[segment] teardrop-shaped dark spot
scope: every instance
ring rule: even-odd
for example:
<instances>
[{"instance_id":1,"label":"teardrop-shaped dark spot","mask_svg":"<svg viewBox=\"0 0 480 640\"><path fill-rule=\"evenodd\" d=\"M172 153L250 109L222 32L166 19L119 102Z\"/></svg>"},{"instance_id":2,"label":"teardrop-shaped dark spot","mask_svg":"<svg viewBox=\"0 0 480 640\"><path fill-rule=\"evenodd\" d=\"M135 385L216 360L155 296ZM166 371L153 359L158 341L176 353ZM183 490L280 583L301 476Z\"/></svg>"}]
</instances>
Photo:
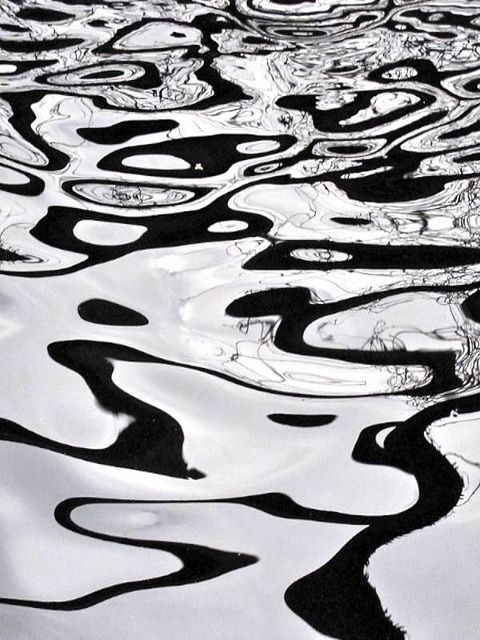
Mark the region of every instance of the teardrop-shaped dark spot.
<instances>
[{"instance_id":1,"label":"teardrop-shaped dark spot","mask_svg":"<svg viewBox=\"0 0 480 640\"><path fill-rule=\"evenodd\" d=\"M94 323L115 326L140 326L148 324L148 320L143 314L122 305L101 299L91 299L81 303L78 307L78 313L83 320Z\"/></svg>"}]
</instances>

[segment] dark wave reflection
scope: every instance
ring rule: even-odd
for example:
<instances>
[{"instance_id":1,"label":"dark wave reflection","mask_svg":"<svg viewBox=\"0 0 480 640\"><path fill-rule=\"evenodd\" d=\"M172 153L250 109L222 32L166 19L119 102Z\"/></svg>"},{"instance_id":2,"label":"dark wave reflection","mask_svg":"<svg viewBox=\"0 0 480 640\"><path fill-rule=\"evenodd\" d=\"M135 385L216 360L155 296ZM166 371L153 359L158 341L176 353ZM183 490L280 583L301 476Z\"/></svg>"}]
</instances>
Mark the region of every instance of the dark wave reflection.
<instances>
[{"instance_id":1,"label":"dark wave reflection","mask_svg":"<svg viewBox=\"0 0 480 640\"><path fill-rule=\"evenodd\" d=\"M479 434L480 260L480 1L406 0L168 0L3 0L0 4L0 251L2 348L0 434L2 573L0 580L1 639L96 640L257 640L403 640L478 640L480 438Z\"/></svg>"}]
</instances>

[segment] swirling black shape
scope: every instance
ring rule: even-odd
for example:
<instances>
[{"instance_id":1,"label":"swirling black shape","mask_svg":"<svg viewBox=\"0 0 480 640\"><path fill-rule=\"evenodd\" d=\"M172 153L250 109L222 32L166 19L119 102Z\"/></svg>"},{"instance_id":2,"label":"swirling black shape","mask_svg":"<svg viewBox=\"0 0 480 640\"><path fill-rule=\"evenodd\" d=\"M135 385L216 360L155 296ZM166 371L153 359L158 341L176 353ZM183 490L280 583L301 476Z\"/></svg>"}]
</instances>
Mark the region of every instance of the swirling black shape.
<instances>
[{"instance_id":1,"label":"swirling black shape","mask_svg":"<svg viewBox=\"0 0 480 640\"><path fill-rule=\"evenodd\" d=\"M177 456L182 443L171 441L179 438L177 433L173 435L164 428L168 425L177 431L181 431L179 425L174 425L173 419L162 411L150 406L148 410L142 406L143 413L137 408L137 414L131 424L122 431L115 442L107 447L96 449L69 445L38 434L11 420L0 418L0 441L12 442L34 447L90 463L168 476L195 479L203 478L204 474L195 469L187 469L183 461L174 460ZM124 399L121 404L125 404L124 394L110 382L110 393Z\"/></svg>"},{"instance_id":2,"label":"swirling black shape","mask_svg":"<svg viewBox=\"0 0 480 640\"><path fill-rule=\"evenodd\" d=\"M236 552L230 552L190 543L128 538L100 533L78 525L72 518L73 510L84 505L129 503L129 501L114 500L95 498L71 498L62 502L56 507L54 515L56 522L69 531L84 536L105 542L110 542L138 548L153 549L174 554L184 564L181 569L163 576L115 584L67 601L43 601L0 597L0 603L5 604L39 609L63 611L73 611L88 608L115 597L137 591L193 584L214 579L229 572L249 566L257 562L257 557Z\"/></svg>"},{"instance_id":3,"label":"swirling black shape","mask_svg":"<svg viewBox=\"0 0 480 640\"><path fill-rule=\"evenodd\" d=\"M59 171L65 168L70 161L69 156L50 145L38 134L33 130L32 125L36 117L32 107L37 102L46 94L46 92L28 90L30 91L11 92L3 93L2 97L10 106L12 110L12 115L9 119L9 121L16 131L29 143L45 155L48 161L47 165L40 168L45 171ZM30 166L28 163L18 163Z\"/></svg>"},{"instance_id":4,"label":"swirling black shape","mask_svg":"<svg viewBox=\"0 0 480 640\"><path fill-rule=\"evenodd\" d=\"M302 269L326 271L361 269L378 270L439 269L480 263L480 249L474 247L438 245L383 245L348 242L338 242L327 240L288 240L274 243L248 260L242 267L247 270L297 270ZM292 253L300 249L309 249L347 254L345 258L310 261L296 256Z\"/></svg>"},{"instance_id":5,"label":"swirling black shape","mask_svg":"<svg viewBox=\"0 0 480 640\"><path fill-rule=\"evenodd\" d=\"M108 68L113 64L116 68L121 67L122 61L113 60L111 63L107 62L96 63L79 67L73 67L54 73L41 75L36 78L36 82L40 84L47 84L54 87L61 87L63 83L58 83L52 82L55 78L76 73L80 75L86 72L85 79L80 79L76 82L69 79L64 85L75 87L90 86L101 88L102 84L95 80L94 77L90 77L91 82L89 83L88 73L89 69L95 70L102 66ZM133 60L129 57L128 64L139 67L143 70L142 76L131 80L125 79L105 78L105 85L119 84L144 89L149 89L158 87L161 83L162 79L157 67L154 63L141 60Z\"/></svg>"},{"instance_id":6,"label":"swirling black shape","mask_svg":"<svg viewBox=\"0 0 480 640\"><path fill-rule=\"evenodd\" d=\"M73 340L53 343L48 346L48 353L54 361L77 373L82 377L102 408L114 414L124 413L132 417L132 421L120 434L114 443L102 449L95 449L73 446L44 437L10 420L0 418L0 441L15 442L48 450L63 455L93 463L176 477L198 479L204 477L203 473L194 468L187 468L182 452L184 438L181 426L171 416L160 409L138 399L119 388L112 382L113 360L124 362L155 363L200 372L251 389L274 395L302 397L302 394L260 389L251 384L236 380L230 376L201 367L160 358L123 345L85 340ZM324 423L327 418L331 421L335 416L321 416ZM289 416L290 424L295 420L299 416ZM302 416L303 423L308 420L309 416ZM272 414L271 418L281 416L285 414ZM315 422L319 423L319 416L315 416Z\"/></svg>"},{"instance_id":7,"label":"swirling black shape","mask_svg":"<svg viewBox=\"0 0 480 640\"><path fill-rule=\"evenodd\" d=\"M115 415L122 413L132 417L130 424L123 429L114 443L103 449L91 449L67 445L36 434L8 420L0 420L0 440L20 442L91 462L182 478L200 478L204 475L197 470L187 468L182 452L184 437L181 426L172 416L158 408L142 401L116 386L112 381L113 366L110 360L141 362L152 362L156 359L126 347L92 341L68 341L52 343L48 347L48 353L53 360L75 372L82 377L102 408Z\"/></svg>"},{"instance_id":8,"label":"swirling black shape","mask_svg":"<svg viewBox=\"0 0 480 640\"><path fill-rule=\"evenodd\" d=\"M304 507L283 494L273 493L215 500L213 501L241 504L281 518L366 526L354 536L340 551L323 566L293 583L285 592L285 601L292 611L322 634L342 640L404 640L404 632L391 622L366 574L369 558L381 547L408 533L433 525L453 510L462 494L463 482L459 473L425 436L425 431L433 422L447 417L454 411L463 414L480 410L480 394L438 403L421 411L403 422L377 424L362 430L352 453L353 460L360 463L393 467L414 476L418 486L419 498L415 504L402 512L386 515L347 514ZM382 446L377 443L377 435L386 429L391 429Z\"/></svg>"},{"instance_id":9,"label":"swirling black shape","mask_svg":"<svg viewBox=\"0 0 480 640\"><path fill-rule=\"evenodd\" d=\"M238 23L230 17L230 12L225 12L220 16L213 14L201 14L193 19L191 25L202 32L202 39L206 49L202 54L203 66L194 73L199 80L208 84L212 89L213 95L205 98L188 109L204 109L219 105L233 103L237 101L249 101L253 97L245 93L244 89L234 82L226 79L217 69L214 64L216 59L220 54L218 50L219 46L215 36L226 31L238 29Z\"/></svg>"},{"instance_id":10,"label":"swirling black shape","mask_svg":"<svg viewBox=\"0 0 480 640\"><path fill-rule=\"evenodd\" d=\"M409 94L419 99L416 103L402 107L383 115L378 115L367 120L356 123L341 124L342 120L347 120L369 106L373 98L386 93L390 93L391 89L383 89L359 91L355 92L356 98L352 101L334 109L316 110L316 96L307 94L283 96L277 100L278 106L290 109L308 112L311 116L315 127L320 131L332 133L339 133L364 131L399 119L432 105L435 101L435 95L414 88L408 90Z\"/></svg>"},{"instance_id":11,"label":"swirling black shape","mask_svg":"<svg viewBox=\"0 0 480 640\"><path fill-rule=\"evenodd\" d=\"M132 33L134 33L149 24L178 24L181 29L184 26L191 28L192 24L186 24L169 19L165 20L157 18L143 18L117 30L115 34L111 39L97 47L94 52L98 54L125 54L153 52L179 48L189 51L197 51L201 46L197 44L185 44L180 36L177 47L172 43L171 47L160 46L144 47L138 49L130 48L124 50L115 46L119 41L125 38Z\"/></svg>"},{"instance_id":12,"label":"swirling black shape","mask_svg":"<svg viewBox=\"0 0 480 640\"><path fill-rule=\"evenodd\" d=\"M139 239L123 245L108 246L91 244L76 238L73 232L75 225L82 220L120 223L118 216L105 214L88 210L65 207L49 207L47 215L39 221L31 231L32 236L51 247L86 255L87 259L79 264L48 272L49 277L73 272L89 266L113 260L138 250L179 246L239 239L247 237L264 236L272 227L272 221L261 215L245 212L229 211L228 204L231 194L219 198L204 208L193 213L189 211L159 216L122 216L121 223L146 226L147 230ZM249 226L245 230L214 233L208 230L212 224L233 219L245 222ZM15 274L21 277L43 277L43 272L30 271Z\"/></svg>"},{"instance_id":13,"label":"swirling black shape","mask_svg":"<svg viewBox=\"0 0 480 640\"><path fill-rule=\"evenodd\" d=\"M151 189L155 190L172 188L173 190L188 191L192 195L179 202L167 202L164 204L155 202L154 197L151 204L143 202L140 206L134 202L131 206L133 208L139 208L142 210L157 207L171 207L177 205L182 205L188 202L190 204L202 198L211 193L212 189L200 187L190 187L174 186L163 184L154 184L142 182L129 183L120 181L91 179L80 179L76 180L68 180L62 183L62 189L66 192L78 199L97 205L99 204L99 200L89 197L84 193L79 192L74 188L83 184L103 185L123 189L127 188L136 189L140 192L144 189L148 190ZM113 200L110 202L104 202L105 206L113 207L126 208L124 205Z\"/></svg>"},{"instance_id":14,"label":"swirling black shape","mask_svg":"<svg viewBox=\"0 0 480 640\"><path fill-rule=\"evenodd\" d=\"M218 503L241 504L281 518L366 526L358 533L326 564L292 584L285 593L285 601L292 611L321 633L343 640L403 640L404 632L392 623L386 614L375 590L368 581L365 571L369 559L377 549L401 536L434 524L453 509L461 496L463 485L460 475L441 453L425 438L425 431L431 423L447 416L453 411L464 413L479 410L479 394L469 397L437 403L403 422L374 425L362 431L352 453L352 458L359 463L394 467L414 476L419 487L419 497L415 505L399 513L381 516L339 513L303 507L284 494L273 493L207 500L162 500L158 501L112 500L81 498L66 500L57 507L56 516L59 523L81 534L97 536L104 540L123 542L123 539L107 536L78 527L71 519L70 515L74 508L88 504L173 504ZM41 603L28 601L23 605L43 608L81 608L118 594L114 586L68 603ZM381 447L375 438L380 432L388 428L392 429ZM1 598L0 602L17 604L21 602ZM133 541L135 546L145 546L142 541ZM137 588L146 588L137 582Z\"/></svg>"},{"instance_id":15,"label":"swirling black shape","mask_svg":"<svg viewBox=\"0 0 480 640\"><path fill-rule=\"evenodd\" d=\"M411 177L424 159L438 155L438 152L414 151L406 150L399 145L395 145L395 141L410 133L415 134L418 129L434 125L448 114L447 110L441 109L426 114L413 122L382 134L381 139L385 144L394 143L388 151L380 156L356 159L356 166L346 169L323 170L320 164L317 174L309 176L288 173L267 178L269 184L317 184L321 181L331 181L352 199L363 202L406 202L431 196L442 191L447 183L477 177L479 173L431 175ZM319 155L315 150L315 141L295 155L285 159L276 160L272 171L293 169L304 161L319 160ZM265 163L245 168L246 177L264 173Z\"/></svg>"},{"instance_id":16,"label":"swirling black shape","mask_svg":"<svg viewBox=\"0 0 480 640\"><path fill-rule=\"evenodd\" d=\"M395 30L396 25L401 24L406 31L414 33L427 33L432 36L444 40L452 40L458 37L462 37L466 30L478 31L480 28L475 22L477 15L476 11L470 14L450 11L444 7L439 11L432 7L416 9L411 9L407 7L395 14L384 24L385 28ZM437 13L435 21L429 21L429 16Z\"/></svg>"},{"instance_id":17,"label":"swirling black shape","mask_svg":"<svg viewBox=\"0 0 480 640\"><path fill-rule=\"evenodd\" d=\"M380 22L393 6L393 2L389 0L384 2L371 2L360 4L354 7L335 2L329 6L313 7L312 11L301 14L285 14L281 5L296 4L287 0L270 3L274 5L278 5L278 9L270 6L261 8L255 6L252 0L247 0L247 6L252 12L252 16L242 14L238 9L239 2L231 2L228 11L244 19L258 31L274 39L285 40L290 46L301 45L303 41L311 42L323 36L340 37L350 34L355 30L368 27L372 28L375 24Z\"/></svg>"},{"instance_id":18,"label":"swirling black shape","mask_svg":"<svg viewBox=\"0 0 480 640\"><path fill-rule=\"evenodd\" d=\"M12 171L20 174L27 178L27 182L18 184L6 183L0 182L0 190L11 193L24 196L39 196L44 190L45 184L42 179L32 174L10 166L0 162L0 167L4 167Z\"/></svg>"},{"instance_id":19,"label":"swirling black shape","mask_svg":"<svg viewBox=\"0 0 480 640\"><path fill-rule=\"evenodd\" d=\"M325 565L292 584L285 593L286 603L293 611L321 633L343 640L399 640L404 638L403 632L391 622L385 613L375 589L369 584L365 571L370 557L379 548L401 536L434 524L453 509L461 496L463 485L460 475L455 469L425 437L425 431L434 421L447 417L454 411L461 414L480 410L480 396L476 395L435 404L403 422L374 425L362 431L352 453L352 458L358 463L391 466L414 476L419 487L419 498L415 505L400 513L376 516L342 513L303 507L284 494L272 493L207 500L112 500L77 498L64 501L56 510L57 521L71 530L100 539L153 548L156 543L151 541L146 545L140 540L131 541L86 530L73 523L69 514L77 507L87 504L171 504L220 503L241 504L281 518L366 526ZM168 585L153 579L109 587L68 602L41 602L1 598L0 602L38 608L71 610L90 606L111 597L134 590ZM376 440L377 434L386 429L391 429L382 448ZM177 554L181 546L161 549ZM247 565L240 564L229 569L233 570ZM170 578L178 579L178 574L171 574Z\"/></svg>"},{"instance_id":20,"label":"swirling black shape","mask_svg":"<svg viewBox=\"0 0 480 640\"><path fill-rule=\"evenodd\" d=\"M347 194L349 198L360 202L387 203L409 202L430 197L441 192L446 184L478 177L478 172L411 177L409 175L418 169L422 160L437 154L422 152L412 152L397 147L389 150L383 157L361 159L358 165L348 169L322 171L320 167L318 174L310 176L301 176L289 174L268 177L268 184L290 185L295 184L317 184L321 181L330 181ZM318 159L318 154L311 154L312 146L294 157L275 162L274 171L294 168L300 161ZM263 172L263 165L249 166L245 171L246 176L256 175ZM438 119L437 114L431 114L424 119L432 122ZM368 171L370 175L361 175ZM428 124L424 121L421 126Z\"/></svg>"},{"instance_id":21,"label":"swirling black shape","mask_svg":"<svg viewBox=\"0 0 480 640\"><path fill-rule=\"evenodd\" d=\"M172 139L157 143L142 145L134 145L119 149L112 152L100 160L97 165L102 170L153 176L162 176L184 178L210 177L225 173L229 168L238 162L247 160L256 156L268 157L268 155L280 153L295 144L297 140L294 136L286 135L271 135L218 134L216 135L191 137ZM124 165L123 161L134 155L165 154L179 158L187 162L190 166L184 169L158 169L146 167L133 167ZM276 141L279 147L268 154L261 151L249 155L238 151L236 147L243 143L265 141ZM196 164L201 164L201 170L195 168Z\"/></svg>"},{"instance_id":22,"label":"swirling black shape","mask_svg":"<svg viewBox=\"0 0 480 640\"><path fill-rule=\"evenodd\" d=\"M230 22L228 16L219 16L213 13L196 16L192 21L185 25L190 28L195 28L201 31L204 46L200 54L199 45L183 45L180 39L178 46L185 51L184 55L189 59L201 59L203 64L195 73L197 78L211 87L213 91L213 95L199 100L196 104L185 107L179 106L175 108L201 109L251 98L236 84L226 79L218 72L213 63L218 55L218 44L213 36L225 30L238 28L238 24L233 21ZM162 22L162 20L149 18L145 18L119 30L112 39L96 48L93 53L114 53L118 56L125 52L129 56L130 51L124 52L120 49L115 49L114 45L120 39L137 30L146 24L154 22ZM178 22L179 26L184 26L184 23ZM174 20L168 20L169 24Z\"/></svg>"},{"instance_id":23,"label":"swirling black shape","mask_svg":"<svg viewBox=\"0 0 480 640\"><path fill-rule=\"evenodd\" d=\"M384 449L375 442L376 435L393 423L372 426L362 432L352 454L354 460L362 463L391 466L413 475L418 483L419 497L414 506L398 514L377 517L373 523L359 533L350 541L328 562L320 568L292 584L285 593L285 601L293 611L321 633L343 640L400 640L404 638L404 632L393 624L384 611L377 593L368 581L365 571L369 559L377 549L408 533L434 524L447 515L456 505L462 494L463 482L458 472L425 437L425 430L436 417L448 415L450 408L456 403L452 401L426 409L403 423L398 424L386 438ZM475 402L478 411L478 395Z\"/></svg>"},{"instance_id":24,"label":"swirling black shape","mask_svg":"<svg viewBox=\"0 0 480 640\"><path fill-rule=\"evenodd\" d=\"M360 166L343 173L348 175L337 175L333 179L336 185L347 194L349 198L357 201L378 203L407 202L429 198L441 192L447 183L466 179L472 175L449 174L413 177L409 176L420 167L421 160L434 154L407 151L396 146L388 152L383 159L379 158L363 161ZM369 171L370 175L356 175L365 171ZM433 114L430 119L435 120L439 119Z\"/></svg>"},{"instance_id":25,"label":"swirling black shape","mask_svg":"<svg viewBox=\"0 0 480 640\"><path fill-rule=\"evenodd\" d=\"M69 445L38 434L10 420L0 418L0 441L13 442L48 450L63 455L93 463L176 477L198 479L204 477L203 473L194 468L187 468L182 452L184 438L181 426L170 415L156 407L140 400L117 387L112 380L113 367L111 360L126 362L154 363L198 371L252 389L258 389L252 385L238 381L226 375L200 367L166 360L119 344L78 340L53 343L48 347L49 356L56 362L79 374L84 380L102 408L114 414L125 413L132 417L132 421L122 431L114 443L102 449L95 449ZM300 396L281 392L265 390L273 395Z\"/></svg>"},{"instance_id":26,"label":"swirling black shape","mask_svg":"<svg viewBox=\"0 0 480 640\"><path fill-rule=\"evenodd\" d=\"M309 345L302 340L307 326L318 319L340 311L353 308L360 303L366 304L369 296L360 296L335 303L319 304L312 304L309 289L302 287L272 289L249 294L232 302L226 309L226 313L233 317L249 318L275 315L282 317L273 339L275 346L288 353L326 358L362 364L386 366L391 365L419 365L427 367L432 371L432 381L418 389L409 390L409 395L421 395L438 393L457 388L461 383L455 371L455 353L444 351L408 351L402 350L380 351L369 351L357 349L326 348Z\"/></svg>"},{"instance_id":27,"label":"swirling black shape","mask_svg":"<svg viewBox=\"0 0 480 640\"><path fill-rule=\"evenodd\" d=\"M204 82L212 88L213 95L201 98L194 104L178 105L174 109L202 110L214 106L231 103L242 100L252 100L250 96L238 85L224 78L214 65L215 59L219 56L218 45L214 37L227 29L238 29L238 22L226 15L217 15L213 13L198 15L186 26L199 29L202 33L204 48L200 54L197 46L185 48L185 57L202 61L202 66L194 72L199 81ZM75 95L83 95L92 101L97 108L111 110L111 105L104 96L81 93L79 86L75 91ZM148 86L140 82L147 83L150 88L153 82L153 73L158 73L152 69L152 73L146 73L144 77L138 80L138 86ZM109 49L109 43L105 43L94 49L92 53L112 53ZM75 5L89 5L92 0L65 0L64 4ZM137 107L116 106L116 109L128 112L138 113ZM55 86L55 93L62 95L71 95L70 91ZM115 50L115 63L120 63L122 54L122 50ZM144 21L140 21L126 28L128 31L137 29ZM55 41L62 45L62 40L48 41L43 47L52 47ZM102 26L106 22L97 20L91 22L92 26ZM119 30L114 38L123 37L128 32ZM159 106L156 111L171 110L170 106L163 108ZM127 59L131 62L131 52L126 52ZM155 75L160 86L162 80L161 76ZM152 19L144 19L147 23ZM157 23L162 20L154 19ZM103 4L98 0L96 4ZM45 95L51 91L44 91ZM43 43L37 43L38 47ZM127 6L126 2L122 3Z\"/></svg>"},{"instance_id":28,"label":"swirling black shape","mask_svg":"<svg viewBox=\"0 0 480 640\"><path fill-rule=\"evenodd\" d=\"M260 32L273 39L284 41L290 44L298 45L304 41L311 42L326 37L342 36L357 29L369 26L371 28L382 19L382 13L372 11L372 13L358 13L354 18L347 21L337 20L335 23L331 21L327 23L317 19L313 20L293 22L279 21L271 18L255 20L255 26Z\"/></svg>"}]
</instances>

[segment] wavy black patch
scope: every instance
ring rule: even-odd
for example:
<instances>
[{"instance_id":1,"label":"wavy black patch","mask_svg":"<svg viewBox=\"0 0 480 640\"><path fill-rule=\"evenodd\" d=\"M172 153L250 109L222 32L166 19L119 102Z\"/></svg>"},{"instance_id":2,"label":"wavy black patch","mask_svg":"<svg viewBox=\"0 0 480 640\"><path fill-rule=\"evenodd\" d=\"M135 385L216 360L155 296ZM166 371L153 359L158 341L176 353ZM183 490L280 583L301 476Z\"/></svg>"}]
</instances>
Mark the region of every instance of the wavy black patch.
<instances>
[{"instance_id":1,"label":"wavy black patch","mask_svg":"<svg viewBox=\"0 0 480 640\"><path fill-rule=\"evenodd\" d=\"M387 90L357 91L353 100L339 107L332 109L317 109L317 96L308 94L284 96L277 100L278 106L288 109L304 111L310 114L317 129L324 132L335 133L362 131L399 119L431 105L435 102L434 96L429 93L423 92L416 89L412 89L407 92L412 98L418 99L415 103L400 107L383 115L375 114L367 119L363 119L359 122L346 123L345 121L351 118L370 106L372 100L382 95Z\"/></svg>"},{"instance_id":2,"label":"wavy black patch","mask_svg":"<svg viewBox=\"0 0 480 640\"><path fill-rule=\"evenodd\" d=\"M377 549L410 532L433 524L445 516L455 507L462 493L463 483L461 476L453 466L425 437L425 431L432 422L449 415L452 410L464 413L479 409L479 395L471 397L439 403L422 411L404 422L375 425L362 430L351 457L356 461L364 464L385 465L399 469L414 476L419 488L419 497L415 504L399 514L380 516L351 540L333 558L320 568L295 582L286 590L285 599L289 607L322 634L344 640L404 640L406 634L389 619L374 588L369 584L365 569L369 559ZM384 446L380 447L376 441L376 434L391 426L395 427L385 440Z\"/></svg>"},{"instance_id":3,"label":"wavy black patch","mask_svg":"<svg viewBox=\"0 0 480 640\"><path fill-rule=\"evenodd\" d=\"M129 60L128 64L135 67L141 71L141 75L131 79L121 76L122 61L112 63L113 68L109 68L109 63L104 62L100 65L96 64L70 68L68 71L68 77L63 80L64 72L60 72L42 75L37 77L36 81L40 84L52 85L56 87L99 87L103 84L108 86L119 84L146 90L158 87L162 82L162 77L154 63L141 60ZM99 82L102 78L103 75L104 83Z\"/></svg>"},{"instance_id":4,"label":"wavy black patch","mask_svg":"<svg viewBox=\"0 0 480 640\"><path fill-rule=\"evenodd\" d=\"M227 307L226 313L232 317L252 318L270 316L280 316L281 321L277 328L273 339L276 346L285 352L308 356L314 356L369 365L385 366L392 365L423 365L432 371L433 381L418 389L408 391L410 395L439 393L459 386L460 381L455 372L455 353L444 351L408 351L404 350L372 351L357 349L326 348L313 346L304 342L303 335L308 325L320 318L367 303L376 298L375 294L354 297L335 303L316 304L312 303L309 290L302 287L272 289L250 294L236 300Z\"/></svg>"},{"instance_id":5,"label":"wavy black patch","mask_svg":"<svg viewBox=\"0 0 480 640\"><path fill-rule=\"evenodd\" d=\"M283 135L262 136L234 134L227 135L219 134L217 135L192 137L169 140L154 144L131 146L114 151L99 161L98 167L103 170L152 176L167 176L185 178L198 178L215 176L225 172L237 162L247 160L253 157L266 156L283 151L294 144L297 140L292 136ZM145 162L145 166L135 167L125 165L124 161L133 156L152 155L156 154L176 157L189 165L184 168L162 169L152 168ZM245 144L271 140L278 143L278 148L269 154L259 151L251 154L243 153L236 148L241 144Z\"/></svg>"},{"instance_id":6,"label":"wavy black patch","mask_svg":"<svg viewBox=\"0 0 480 640\"><path fill-rule=\"evenodd\" d=\"M117 440L111 445L103 449L88 449L71 446L44 438L8 421L3 421L0 431L0 439L12 440L55 451L62 454L96 463L183 478L196 478L204 476L195 469L189 470L183 458L182 450L184 437L181 425L167 413L158 408L140 400L119 388L111 381L114 367L110 360L133 362L147 362L156 360L140 352L119 345L90 341L68 341L52 343L48 347L48 353L55 362L72 370L82 377L103 409L116 415L120 413L133 417L130 424L119 434Z\"/></svg>"},{"instance_id":7,"label":"wavy black patch","mask_svg":"<svg viewBox=\"0 0 480 640\"><path fill-rule=\"evenodd\" d=\"M44 138L35 131L32 125L36 117L33 106L43 98L45 93L41 91L21 91L17 92L9 92L2 94L2 98L9 104L12 110L12 116L8 119L11 124L22 136L26 140L35 148L42 152L46 157L49 163L41 169L48 171L58 171L64 169L70 161L69 156L46 142Z\"/></svg>"},{"instance_id":8,"label":"wavy black patch","mask_svg":"<svg viewBox=\"0 0 480 640\"><path fill-rule=\"evenodd\" d=\"M31 234L38 240L52 247L85 255L87 259L80 264L53 271L54 275L71 272L91 265L109 261L139 250L234 240L248 237L263 236L271 229L272 221L258 214L235 211L230 212L228 208L229 195L218 198L215 202L195 212L183 212L174 214L137 216L122 216L121 220L116 216L88 210L65 207L50 207L46 216L32 229ZM146 226L147 230L139 239L123 245L105 246L85 242L77 238L74 233L75 225L84 220L129 224ZM239 231L211 232L208 228L215 223L233 220L247 223L247 228ZM33 277L40 275L33 271L27 274Z\"/></svg>"},{"instance_id":9,"label":"wavy black patch","mask_svg":"<svg viewBox=\"0 0 480 640\"><path fill-rule=\"evenodd\" d=\"M410 269L432 270L465 265L480 264L480 249L474 247L439 245L382 245L363 243L306 240L308 241L288 240L272 244L246 262L244 268L250 270L295 270L302 269L328 271L339 269L405 270ZM295 252L303 249L318 252L319 257L315 260L302 259ZM335 253L339 254L340 258L335 258Z\"/></svg>"},{"instance_id":10,"label":"wavy black patch","mask_svg":"<svg viewBox=\"0 0 480 640\"><path fill-rule=\"evenodd\" d=\"M152 549L173 554L182 562L182 568L172 573L162 576L114 584L70 600L60 601L43 601L0 597L0 603L39 609L63 611L72 611L84 609L121 595L138 591L193 584L215 578L225 574L248 566L256 562L257 558L251 555L214 549L196 544L161 540L141 539L110 535L78 525L72 517L72 511L87 505L126 504L136 504L136 501L126 501L94 498L71 498L60 503L55 510L55 520L59 525L76 534L101 541L140 548Z\"/></svg>"},{"instance_id":11,"label":"wavy black patch","mask_svg":"<svg viewBox=\"0 0 480 640\"><path fill-rule=\"evenodd\" d=\"M77 133L86 140L99 144L105 145L122 144L137 136L147 135L166 132L178 127L178 123L172 119L150 120L127 120L108 127L85 127L77 129Z\"/></svg>"}]
</instances>

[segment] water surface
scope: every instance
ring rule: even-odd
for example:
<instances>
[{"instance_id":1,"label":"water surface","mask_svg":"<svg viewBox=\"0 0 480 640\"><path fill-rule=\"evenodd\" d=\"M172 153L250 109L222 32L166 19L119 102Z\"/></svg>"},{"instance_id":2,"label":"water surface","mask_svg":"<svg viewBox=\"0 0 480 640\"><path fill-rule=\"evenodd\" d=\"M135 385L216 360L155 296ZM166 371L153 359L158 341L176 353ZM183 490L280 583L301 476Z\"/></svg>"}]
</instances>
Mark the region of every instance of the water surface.
<instances>
[{"instance_id":1,"label":"water surface","mask_svg":"<svg viewBox=\"0 0 480 640\"><path fill-rule=\"evenodd\" d=\"M4 640L316 640L445 640L478 638L480 441L479 437L480 245L480 3L475 1L330 0L2 0L0 7L0 338L2 347L0 433L1 530L0 623Z\"/></svg>"}]
</instances>

